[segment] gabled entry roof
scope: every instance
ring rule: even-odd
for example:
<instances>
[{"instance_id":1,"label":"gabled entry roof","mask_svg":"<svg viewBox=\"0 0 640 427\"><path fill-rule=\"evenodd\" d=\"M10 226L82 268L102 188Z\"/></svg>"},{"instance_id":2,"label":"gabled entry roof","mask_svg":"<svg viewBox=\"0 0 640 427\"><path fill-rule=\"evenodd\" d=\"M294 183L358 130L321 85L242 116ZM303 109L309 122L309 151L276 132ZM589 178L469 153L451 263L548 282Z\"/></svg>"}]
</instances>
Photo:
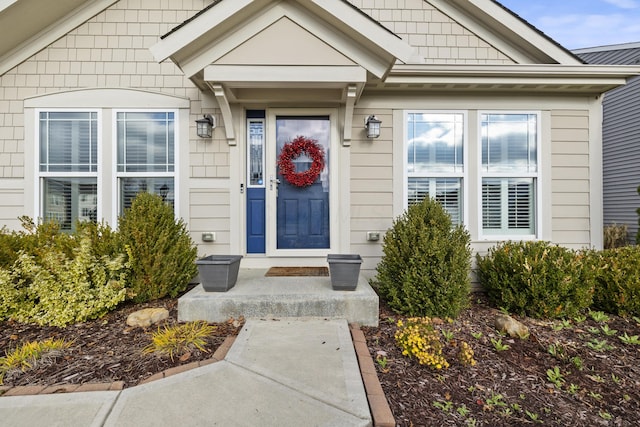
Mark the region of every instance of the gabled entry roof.
<instances>
[{"instance_id":1,"label":"gabled entry roof","mask_svg":"<svg viewBox=\"0 0 640 427\"><path fill-rule=\"evenodd\" d=\"M186 75L200 86L201 73L207 65L215 64L227 55L224 64L229 64L228 54L244 45L263 45L271 43L268 54L272 56L270 61L259 60L257 65L287 65L314 66L320 62L327 63L325 56L339 54L379 78L383 78L389 71L397 59L408 63L415 53L415 49L388 30L343 0L286 0L282 1L226 0L215 3L164 36L151 50L156 60L160 62L169 58L181 68ZM277 34L273 27L298 27L288 40L271 39L270 35ZM296 43L295 39L300 37L305 40L316 38L315 44L321 44L326 47L317 51L304 43Z\"/></svg>"},{"instance_id":2,"label":"gabled entry roof","mask_svg":"<svg viewBox=\"0 0 640 427\"><path fill-rule=\"evenodd\" d=\"M246 88L261 89L250 93L272 100L280 98L290 101L300 94L300 89L318 92L313 99L345 104L344 141L350 140L352 110L370 74L383 80L397 61L410 62L416 53L415 49L396 35L344 0L223 0L216 2L164 36L150 49L158 63L169 58L202 90L210 89L216 97L226 123L231 123L230 101L254 102L259 100L247 98ZM234 144L233 126L225 126L229 142Z\"/></svg>"}]
</instances>

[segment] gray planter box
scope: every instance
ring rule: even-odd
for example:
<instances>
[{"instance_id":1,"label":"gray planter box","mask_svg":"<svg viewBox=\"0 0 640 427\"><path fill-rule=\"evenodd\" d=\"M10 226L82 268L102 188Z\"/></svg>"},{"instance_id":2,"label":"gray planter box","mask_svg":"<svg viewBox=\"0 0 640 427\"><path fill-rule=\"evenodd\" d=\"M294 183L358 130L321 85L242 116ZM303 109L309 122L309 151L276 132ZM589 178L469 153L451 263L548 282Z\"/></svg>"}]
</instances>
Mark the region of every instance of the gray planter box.
<instances>
[{"instance_id":1,"label":"gray planter box","mask_svg":"<svg viewBox=\"0 0 640 427\"><path fill-rule=\"evenodd\" d=\"M212 255L196 260L201 283L205 291L210 292L226 292L234 286L237 280L240 263L242 256L238 255Z\"/></svg>"},{"instance_id":2,"label":"gray planter box","mask_svg":"<svg viewBox=\"0 0 640 427\"><path fill-rule=\"evenodd\" d=\"M362 259L360 255L356 254L330 254L326 257L329 264L329 268L332 287L335 290L351 291L355 290L357 286Z\"/></svg>"}]
</instances>

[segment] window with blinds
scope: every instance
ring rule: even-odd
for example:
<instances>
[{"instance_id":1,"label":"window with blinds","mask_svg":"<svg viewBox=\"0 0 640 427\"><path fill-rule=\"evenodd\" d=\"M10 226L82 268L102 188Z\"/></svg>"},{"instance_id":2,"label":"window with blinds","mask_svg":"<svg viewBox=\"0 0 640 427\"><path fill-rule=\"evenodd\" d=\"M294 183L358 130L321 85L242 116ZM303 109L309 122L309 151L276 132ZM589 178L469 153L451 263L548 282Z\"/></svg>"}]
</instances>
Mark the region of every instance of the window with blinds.
<instances>
[{"instance_id":1,"label":"window with blinds","mask_svg":"<svg viewBox=\"0 0 640 427\"><path fill-rule=\"evenodd\" d=\"M538 148L538 114L481 114L482 175L482 228L485 235L536 236L536 191L538 168L537 152Z\"/></svg>"},{"instance_id":2,"label":"window with blinds","mask_svg":"<svg viewBox=\"0 0 640 427\"><path fill-rule=\"evenodd\" d=\"M39 113L39 177L41 184L41 214L43 219L58 222L62 230L71 231L75 229L77 221L97 221L98 209L98 188L97 183L98 161L98 113L94 111L84 112L58 111L44 111Z\"/></svg>"},{"instance_id":3,"label":"window with blinds","mask_svg":"<svg viewBox=\"0 0 640 427\"><path fill-rule=\"evenodd\" d=\"M408 112L406 115L405 128L407 156L407 192L408 204L418 203L426 197L430 197L440 202L451 217L454 224L461 224L463 220L463 198L464 160L463 153L465 117L463 113L448 113Z\"/></svg>"},{"instance_id":4,"label":"window with blinds","mask_svg":"<svg viewBox=\"0 0 640 427\"><path fill-rule=\"evenodd\" d=\"M117 166L119 186L119 209L121 214L130 206L132 201L139 192L147 192L160 195L162 199L174 206L175 200L175 112L126 111L116 113L117 153Z\"/></svg>"}]
</instances>

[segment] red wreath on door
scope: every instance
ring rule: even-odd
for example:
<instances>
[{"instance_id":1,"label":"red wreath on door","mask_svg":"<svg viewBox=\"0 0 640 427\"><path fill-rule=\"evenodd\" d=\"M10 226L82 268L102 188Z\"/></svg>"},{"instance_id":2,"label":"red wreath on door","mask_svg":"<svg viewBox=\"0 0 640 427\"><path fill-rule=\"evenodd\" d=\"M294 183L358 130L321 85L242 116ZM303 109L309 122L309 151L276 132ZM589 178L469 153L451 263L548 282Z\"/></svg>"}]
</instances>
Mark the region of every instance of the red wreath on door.
<instances>
[{"instance_id":1,"label":"red wreath on door","mask_svg":"<svg viewBox=\"0 0 640 427\"><path fill-rule=\"evenodd\" d=\"M279 172L287 182L296 187L306 187L313 184L323 170L325 164L324 151L317 141L303 136L297 136L294 140L284 145L278 159ZM304 153L313 161L309 169L302 172L297 172L293 160L299 157Z\"/></svg>"}]
</instances>

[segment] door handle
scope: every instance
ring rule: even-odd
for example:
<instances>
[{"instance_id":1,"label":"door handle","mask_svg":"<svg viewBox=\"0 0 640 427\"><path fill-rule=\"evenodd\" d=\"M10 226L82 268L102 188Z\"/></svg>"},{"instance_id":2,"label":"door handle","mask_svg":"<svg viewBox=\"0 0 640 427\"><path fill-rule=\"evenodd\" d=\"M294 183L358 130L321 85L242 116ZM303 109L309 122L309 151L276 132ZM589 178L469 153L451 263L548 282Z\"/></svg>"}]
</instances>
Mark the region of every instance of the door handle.
<instances>
[{"instance_id":1,"label":"door handle","mask_svg":"<svg viewBox=\"0 0 640 427\"><path fill-rule=\"evenodd\" d=\"M274 184L278 185L279 184L282 182L278 179L271 176L270 179L270 190L274 190L273 189Z\"/></svg>"}]
</instances>

